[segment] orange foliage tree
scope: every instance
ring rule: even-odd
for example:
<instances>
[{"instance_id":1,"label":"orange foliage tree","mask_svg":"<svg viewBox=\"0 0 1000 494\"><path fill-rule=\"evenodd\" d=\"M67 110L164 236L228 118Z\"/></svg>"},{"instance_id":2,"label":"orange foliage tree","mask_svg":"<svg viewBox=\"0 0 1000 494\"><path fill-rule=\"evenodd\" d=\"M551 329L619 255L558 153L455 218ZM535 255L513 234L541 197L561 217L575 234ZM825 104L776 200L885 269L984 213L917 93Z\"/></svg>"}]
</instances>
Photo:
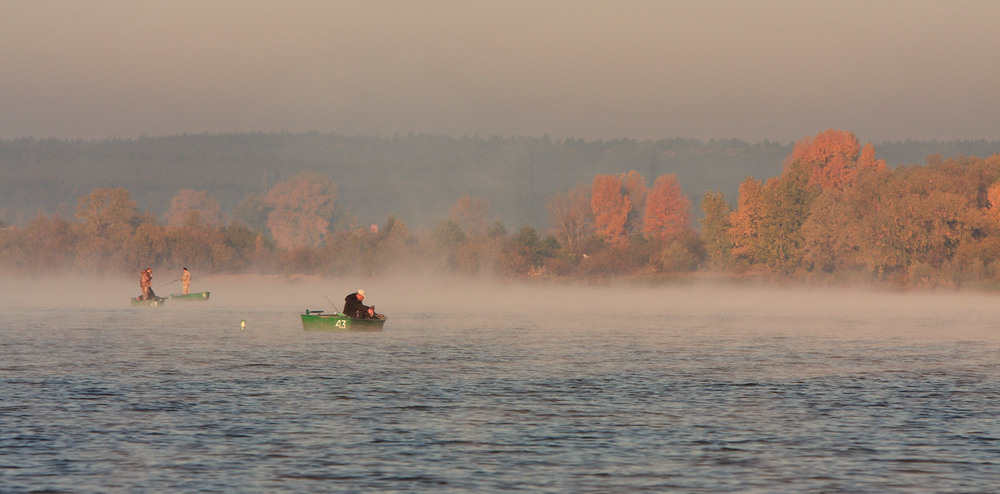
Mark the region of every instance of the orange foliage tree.
<instances>
[{"instance_id":1,"label":"orange foliage tree","mask_svg":"<svg viewBox=\"0 0 1000 494\"><path fill-rule=\"evenodd\" d=\"M34 217L24 229L12 226L0 229L0 259L4 264L16 266L20 269L36 274L43 273L53 273L72 266L73 259L77 246L77 235L73 224L61 216L42 216ZM9 242L2 241L5 235Z\"/></svg>"},{"instance_id":2,"label":"orange foliage tree","mask_svg":"<svg viewBox=\"0 0 1000 494\"><path fill-rule=\"evenodd\" d=\"M594 215L595 230L609 243L619 243L627 240L626 224L633 207L632 203L626 195L620 178L612 175L597 175L594 179L591 194L591 208Z\"/></svg>"},{"instance_id":3,"label":"orange foliage tree","mask_svg":"<svg viewBox=\"0 0 1000 494\"><path fill-rule=\"evenodd\" d=\"M987 191L988 209L988 215L996 221L1000 221L1000 182L997 182L988 187Z\"/></svg>"},{"instance_id":4,"label":"orange foliage tree","mask_svg":"<svg viewBox=\"0 0 1000 494\"><path fill-rule=\"evenodd\" d=\"M691 230L690 211L691 201L685 196L675 175L667 174L659 177L655 180L654 187L648 194L642 228L643 232L661 240L669 239Z\"/></svg>"},{"instance_id":5,"label":"orange foliage tree","mask_svg":"<svg viewBox=\"0 0 1000 494\"><path fill-rule=\"evenodd\" d=\"M851 132L829 129L818 134L813 138L805 138L796 144L787 162L802 161L811 168L810 183L819 185L822 189L833 188L843 188L854 182L860 169L883 169L887 166L884 161L875 158L874 147L869 143L862 149L856 137Z\"/></svg>"},{"instance_id":6,"label":"orange foliage tree","mask_svg":"<svg viewBox=\"0 0 1000 494\"><path fill-rule=\"evenodd\" d=\"M876 274L883 276L892 275L907 281L914 266L922 265L935 270L949 264L960 245L973 242L984 231L985 219L978 206L974 187L968 187L964 176L970 169L963 164L953 161L942 165L910 169L900 168L874 192L877 196L871 202L872 206L865 211L863 228L864 234L861 256Z\"/></svg>"},{"instance_id":7,"label":"orange foliage tree","mask_svg":"<svg viewBox=\"0 0 1000 494\"><path fill-rule=\"evenodd\" d=\"M336 184L324 175L314 172L305 171L293 176L286 181L275 185L268 193L265 200L273 209L268 215L267 225L271 232L274 240L279 247L288 248L304 246L313 247L320 246L325 239L335 206L335 198Z\"/></svg>"},{"instance_id":8,"label":"orange foliage tree","mask_svg":"<svg viewBox=\"0 0 1000 494\"><path fill-rule=\"evenodd\" d=\"M169 226L178 226L184 224L193 212L198 212L198 222L213 225L221 225L224 221L219 203L204 190L198 191L184 188L179 190L172 200L169 211L163 215Z\"/></svg>"},{"instance_id":9,"label":"orange foliage tree","mask_svg":"<svg viewBox=\"0 0 1000 494\"><path fill-rule=\"evenodd\" d=\"M730 229L729 236L731 246L730 250L733 260L745 266L755 262L761 257L760 228L763 220L764 202L764 195L763 184L758 180L749 177L739 186L737 207L729 216Z\"/></svg>"},{"instance_id":10,"label":"orange foliage tree","mask_svg":"<svg viewBox=\"0 0 1000 494\"><path fill-rule=\"evenodd\" d=\"M454 205L450 208L450 218L452 219L468 233L475 236L479 236L484 234L490 221L491 209L488 203L484 200L480 198L473 198L469 196L464 196Z\"/></svg>"},{"instance_id":11,"label":"orange foliage tree","mask_svg":"<svg viewBox=\"0 0 1000 494\"><path fill-rule=\"evenodd\" d=\"M863 232L862 227L865 221L865 215L874 211L879 205L871 203L873 188L885 180L880 174L861 174L854 185L846 189L827 189L822 191L811 206L810 214L802 226L802 237L803 261L808 268L817 273L833 273L837 271L864 269L860 259Z\"/></svg>"}]
</instances>

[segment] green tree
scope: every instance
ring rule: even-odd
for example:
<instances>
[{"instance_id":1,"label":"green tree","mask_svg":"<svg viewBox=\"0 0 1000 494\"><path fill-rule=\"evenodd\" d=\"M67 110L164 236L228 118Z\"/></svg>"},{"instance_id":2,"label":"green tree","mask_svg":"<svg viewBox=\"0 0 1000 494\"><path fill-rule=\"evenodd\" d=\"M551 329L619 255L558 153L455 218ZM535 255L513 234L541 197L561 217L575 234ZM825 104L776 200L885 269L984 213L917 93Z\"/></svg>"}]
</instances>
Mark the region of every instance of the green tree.
<instances>
[{"instance_id":1,"label":"green tree","mask_svg":"<svg viewBox=\"0 0 1000 494\"><path fill-rule=\"evenodd\" d=\"M784 274L791 274L801 267L803 236L801 228L809 215L811 206L821 189L810 182L811 168L804 161L793 161L780 176L768 180L764 187L763 214L760 229L760 243L763 256L762 261L773 271Z\"/></svg>"},{"instance_id":2,"label":"green tree","mask_svg":"<svg viewBox=\"0 0 1000 494\"><path fill-rule=\"evenodd\" d=\"M253 230L245 224L237 221L233 221L221 229L223 243L232 253L229 264L223 267L228 270L235 271L246 269L259 262L264 251L271 250L265 242L263 251L258 251L258 237L264 238L261 232Z\"/></svg>"},{"instance_id":3,"label":"green tree","mask_svg":"<svg viewBox=\"0 0 1000 494\"><path fill-rule=\"evenodd\" d=\"M253 193L245 196L243 200L236 205L233 211L233 217L247 225L252 230L265 233L269 233L267 227L268 214L275 208L267 203L264 196L260 194Z\"/></svg>"},{"instance_id":4,"label":"green tree","mask_svg":"<svg viewBox=\"0 0 1000 494\"><path fill-rule=\"evenodd\" d=\"M729 220L731 209L723 193L710 191L705 193L701 201L700 206L704 216L701 220L701 238L705 247L710 265L716 268L724 268L729 266L731 262L731 249L732 245L728 233L731 227Z\"/></svg>"},{"instance_id":5,"label":"green tree","mask_svg":"<svg viewBox=\"0 0 1000 494\"><path fill-rule=\"evenodd\" d=\"M645 216L648 212L647 203L648 196L650 192L647 188L645 178L633 169L620 176L623 192L632 206L626 221L626 231L629 236L639 233L647 222Z\"/></svg>"},{"instance_id":6,"label":"green tree","mask_svg":"<svg viewBox=\"0 0 1000 494\"><path fill-rule=\"evenodd\" d=\"M377 258L375 265L379 271L399 267L413 267L421 264L415 257L416 240L404 221L394 216L389 216L374 240L374 247Z\"/></svg>"},{"instance_id":7,"label":"green tree","mask_svg":"<svg viewBox=\"0 0 1000 494\"><path fill-rule=\"evenodd\" d=\"M504 274L513 275L537 274L539 269L543 267L546 259L552 257L559 248L558 242L553 236L548 236L543 239L534 227L526 224L521 227L517 233L508 238L501 250L499 264L499 268Z\"/></svg>"},{"instance_id":8,"label":"green tree","mask_svg":"<svg viewBox=\"0 0 1000 494\"><path fill-rule=\"evenodd\" d=\"M433 233L435 243L437 247L435 251L439 252L443 257L443 262L447 269L454 271L458 268L458 254L466 240L467 237L465 232L459 224L454 220L449 218L440 222Z\"/></svg>"},{"instance_id":9,"label":"green tree","mask_svg":"<svg viewBox=\"0 0 1000 494\"><path fill-rule=\"evenodd\" d=\"M454 220L449 218L440 222L435 230L434 235L437 240L439 245L446 248L465 241L466 235L464 229Z\"/></svg>"}]
</instances>

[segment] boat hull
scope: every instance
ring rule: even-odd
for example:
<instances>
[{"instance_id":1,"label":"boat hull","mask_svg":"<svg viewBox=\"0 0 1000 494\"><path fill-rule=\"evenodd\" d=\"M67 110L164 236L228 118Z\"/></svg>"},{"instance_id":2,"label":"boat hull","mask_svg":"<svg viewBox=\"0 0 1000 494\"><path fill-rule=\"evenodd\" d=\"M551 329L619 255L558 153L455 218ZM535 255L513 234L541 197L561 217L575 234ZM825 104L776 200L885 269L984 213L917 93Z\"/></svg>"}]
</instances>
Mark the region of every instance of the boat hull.
<instances>
[{"instance_id":1,"label":"boat hull","mask_svg":"<svg viewBox=\"0 0 1000 494\"><path fill-rule=\"evenodd\" d=\"M300 315L304 330L347 331L381 331L387 319L384 315L379 314L373 319L355 319L339 313L333 314L323 314L322 311L316 311L306 310L306 312Z\"/></svg>"},{"instance_id":2,"label":"boat hull","mask_svg":"<svg viewBox=\"0 0 1000 494\"><path fill-rule=\"evenodd\" d=\"M171 294L170 296L171 300L182 301L207 301L210 296L210 291L204 291L202 292L198 292L186 294Z\"/></svg>"},{"instance_id":3,"label":"boat hull","mask_svg":"<svg viewBox=\"0 0 1000 494\"><path fill-rule=\"evenodd\" d=\"M163 305L167 299L163 297L155 297L154 299L148 300L140 300L136 298L130 299L132 307L157 307Z\"/></svg>"}]
</instances>

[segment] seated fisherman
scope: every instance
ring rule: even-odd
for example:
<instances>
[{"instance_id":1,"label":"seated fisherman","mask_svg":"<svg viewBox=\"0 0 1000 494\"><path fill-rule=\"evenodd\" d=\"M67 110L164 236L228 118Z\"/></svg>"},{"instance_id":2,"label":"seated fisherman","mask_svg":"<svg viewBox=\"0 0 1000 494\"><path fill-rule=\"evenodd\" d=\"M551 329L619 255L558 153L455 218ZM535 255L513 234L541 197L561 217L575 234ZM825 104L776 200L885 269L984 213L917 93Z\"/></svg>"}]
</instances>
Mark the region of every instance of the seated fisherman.
<instances>
[{"instance_id":1,"label":"seated fisherman","mask_svg":"<svg viewBox=\"0 0 1000 494\"><path fill-rule=\"evenodd\" d=\"M362 303L365 297L365 291L360 288L357 292L349 294L345 299L344 312L347 316L358 319L366 319L373 318L375 314L373 307L368 307Z\"/></svg>"}]
</instances>

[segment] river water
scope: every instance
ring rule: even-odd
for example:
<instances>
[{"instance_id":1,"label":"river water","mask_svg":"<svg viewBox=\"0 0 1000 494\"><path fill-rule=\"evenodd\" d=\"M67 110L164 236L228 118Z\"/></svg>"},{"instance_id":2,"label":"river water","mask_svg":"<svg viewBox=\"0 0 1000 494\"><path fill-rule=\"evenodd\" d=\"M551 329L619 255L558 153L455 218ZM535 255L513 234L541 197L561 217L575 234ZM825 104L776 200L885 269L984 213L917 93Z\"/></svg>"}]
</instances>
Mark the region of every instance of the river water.
<instances>
[{"instance_id":1,"label":"river water","mask_svg":"<svg viewBox=\"0 0 1000 494\"><path fill-rule=\"evenodd\" d=\"M39 302L38 292L59 291L36 283L9 283L0 313L0 492L498 492L996 492L1000 484L1000 312L994 296L706 286L580 288L456 282L367 282L368 301L390 317L382 332L304 332L297 315L305 308L327 310L359 286L352 281L206 279L213 296L207 303L169 303L159 308L130 308L131 282L108 291L81 288L77 297L58 304Z\"/></svg>"}]
</instances>

